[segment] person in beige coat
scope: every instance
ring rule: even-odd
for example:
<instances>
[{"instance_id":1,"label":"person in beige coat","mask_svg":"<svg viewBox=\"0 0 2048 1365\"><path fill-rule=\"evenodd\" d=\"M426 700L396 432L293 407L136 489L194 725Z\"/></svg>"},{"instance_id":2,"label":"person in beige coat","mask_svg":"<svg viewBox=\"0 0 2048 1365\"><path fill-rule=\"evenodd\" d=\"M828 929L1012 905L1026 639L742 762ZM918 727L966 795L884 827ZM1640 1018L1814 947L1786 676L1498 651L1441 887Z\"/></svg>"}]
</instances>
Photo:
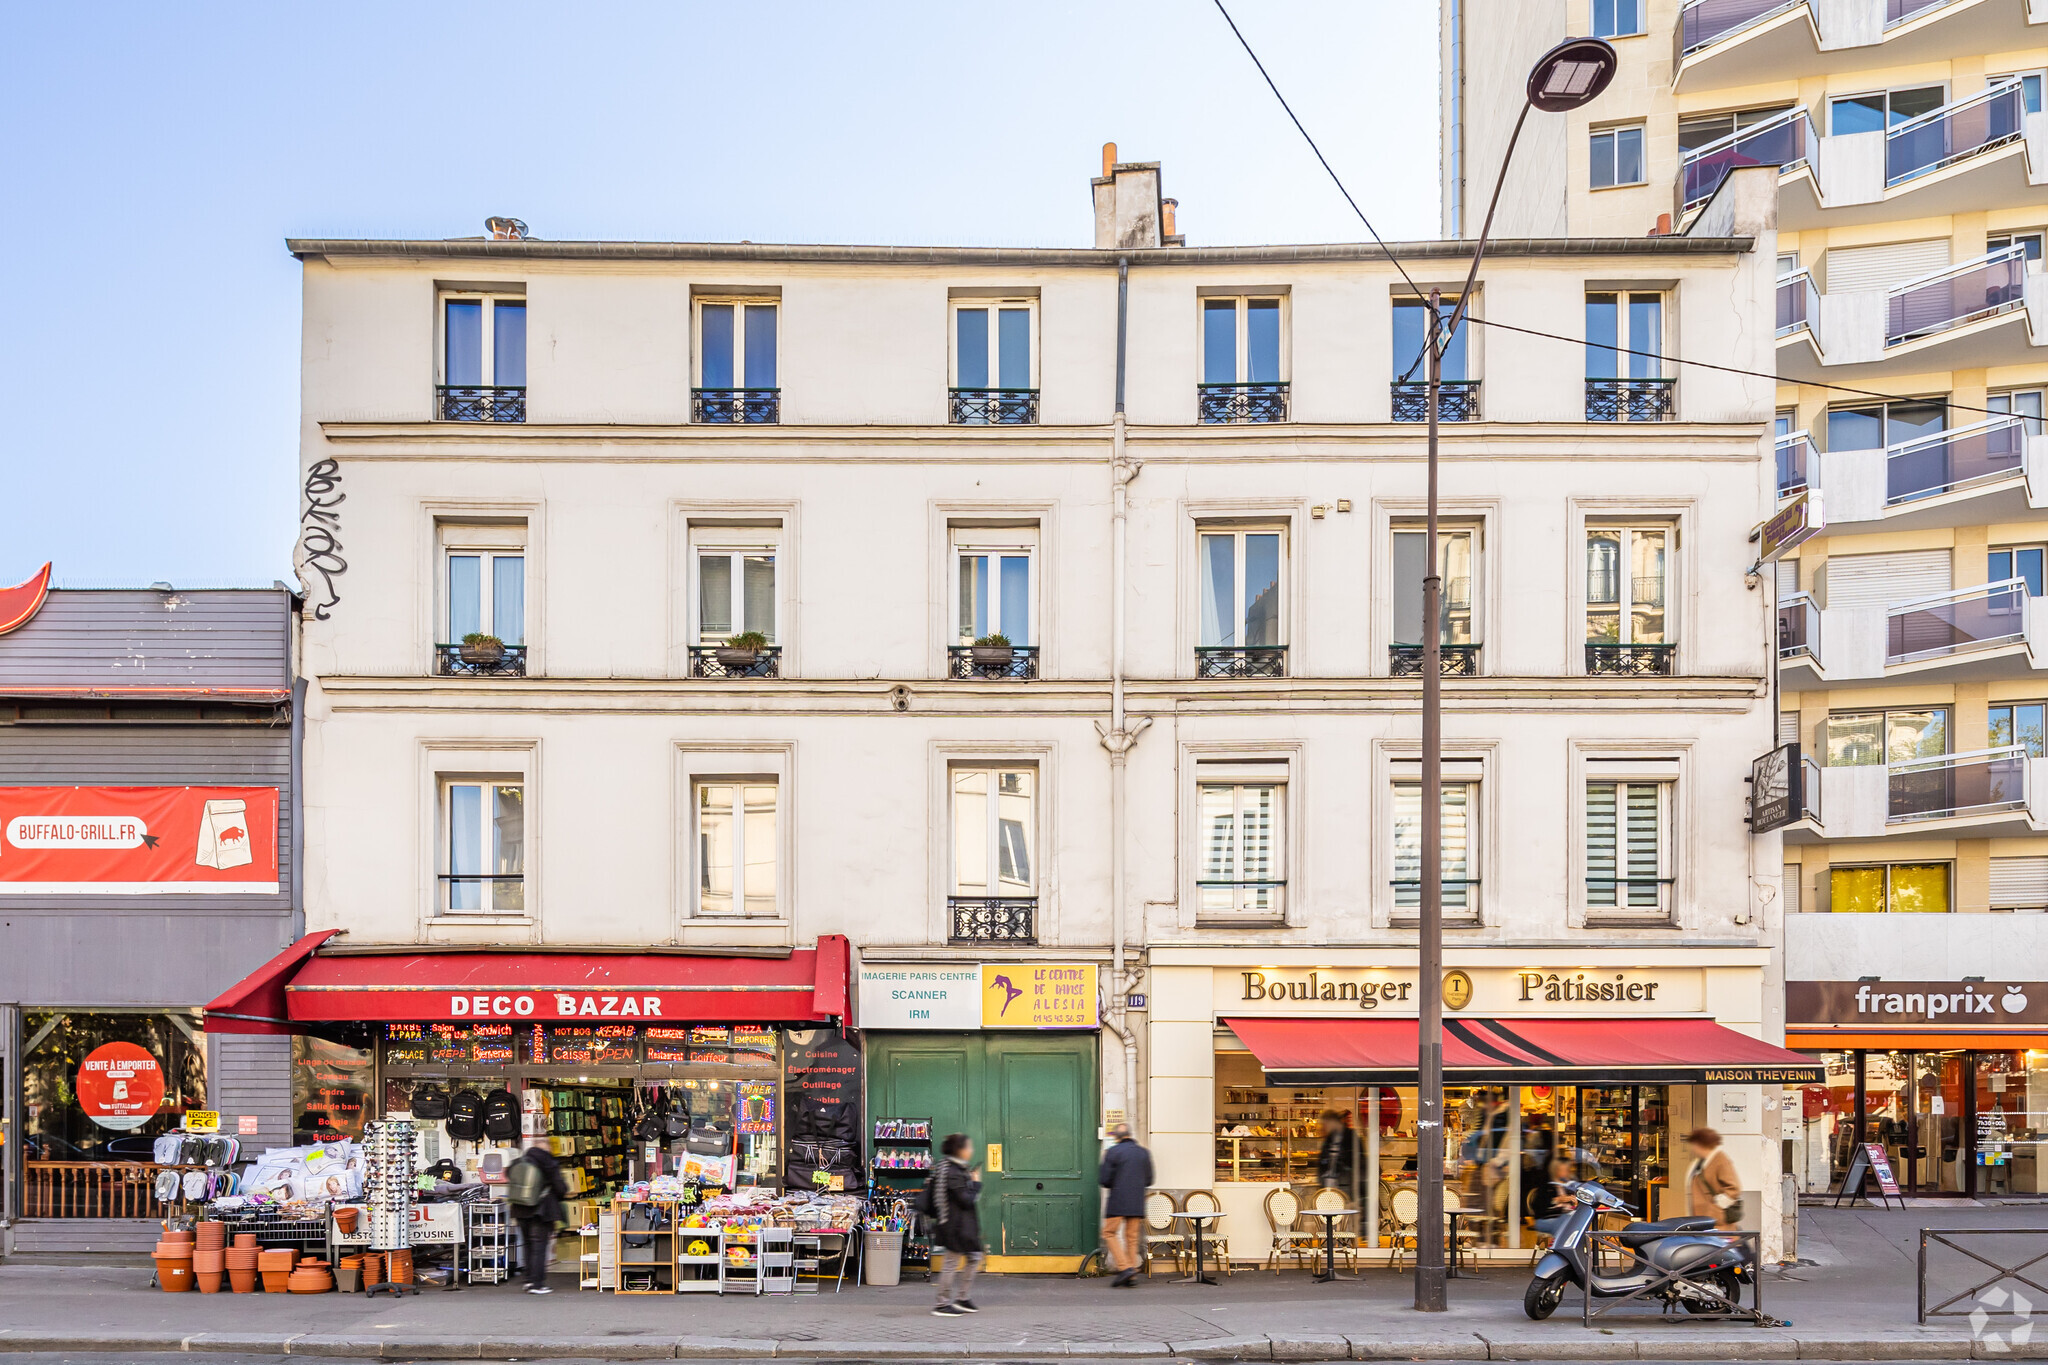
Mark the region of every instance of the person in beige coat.
<instances>
[{"instance_id":1,"label":"person in beige coat","mask_svg":"<svg viewBox=\"0 0 2048 1365\"><path fill-rule=\"evenodd\" d=\"M1712 1217L1720 1230L1734 1230L1740 1215L1740 1182L1732 1160L1723 1148L1720 1133L1710 1128L1701 1127L1688 1134L1686 1140L1695 1158L1687 1174L1688 1207L1693 1216Z\"/></svg>"}]
</instances>

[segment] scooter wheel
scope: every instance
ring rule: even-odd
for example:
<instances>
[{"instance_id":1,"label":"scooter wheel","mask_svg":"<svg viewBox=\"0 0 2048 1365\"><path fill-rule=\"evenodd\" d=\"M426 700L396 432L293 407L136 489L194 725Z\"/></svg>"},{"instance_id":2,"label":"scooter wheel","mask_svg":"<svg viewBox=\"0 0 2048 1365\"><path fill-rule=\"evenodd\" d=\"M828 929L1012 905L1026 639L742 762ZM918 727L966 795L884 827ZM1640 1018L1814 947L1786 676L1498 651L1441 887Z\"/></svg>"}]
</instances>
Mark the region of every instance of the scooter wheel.
<instances>
[{"instance_id":1,"label":"scooter wheel","mask_svg":"<svg viewBox=\"0 0 2048 1365\"><path fill-rule=\"evenodd\" d=\"M1703 1278L1699 1283L1720 1295L1725 1302L1717 1304L1688 1296L1682 1300L1687 1312L1695 1314L1711 1314L1724 1313L1739 1307L1741 1302L1741 1283L1735 1270L1723 1269Z\"/></svg>"},{"instance_id":2,"label":"scooter wheel","mask_svg":"<svg viewBox=\"0 0 2048 1365\"><path fill-rule=\"evenodd\" d=\"M1569 1277L1568 1271L1560 1270L1546 1277L1532 1279L1525 1291L1523 1302L1525 1314L1532 1320L1541 1321L1550 1317L1561 1303Z\"/></svg>"}]
</instances>

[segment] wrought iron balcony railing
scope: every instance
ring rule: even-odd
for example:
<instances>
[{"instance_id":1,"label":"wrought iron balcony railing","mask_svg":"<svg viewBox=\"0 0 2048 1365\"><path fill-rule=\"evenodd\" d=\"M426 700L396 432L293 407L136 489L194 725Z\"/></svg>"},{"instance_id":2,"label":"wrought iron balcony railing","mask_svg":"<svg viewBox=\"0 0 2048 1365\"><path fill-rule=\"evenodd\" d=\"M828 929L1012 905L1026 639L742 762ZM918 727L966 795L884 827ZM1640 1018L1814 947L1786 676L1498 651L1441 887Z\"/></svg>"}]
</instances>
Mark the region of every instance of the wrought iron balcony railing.
<instances>
[{"instance_id":1,"label":"wrought iron balcony railing","mask_svg":"<svg viewBox=\"0 0 2048 1365\"><path fill-rule=\"evenodd\" d=\"M1801 269L1780 277L1776 283L1776 336L1782 338L1802 328L1816 330L1820 308L1820 292L1810 272Z\"/></svg>"},{"instance_id":2,"label":"wrought iron balcony railing","mask_svg":"<svg viewBox=\"0 0 2048 1365\"><path fill-rule=\"evenodd\" d=\"M1806 0L1691 0L1683 9L1680 24L1681 53L1688 54L1784 11L1803 5Z\"/></svg>"},{"instance_id":3,"label":"wrought iron balcony railing","mask_svg":"<svg viewBox=\"0 0 2048 1365\"><path fill-rule=\"evenodd\" d=\"M436 418L441 421L523 423L526 419L526 386L473 386L437 385L436 390Z\"/></svg>"},{"instance_id":4,"label":"wrought iron balcony railing","mask_svg":"<svg viewBox=\"0 0 2048 1365\"><path fill-rule=\"evenodd\" d=\"M1478 676L1481 645L1477 643L1440 645L1439 673L1446 677ZM1394 644L1390 647L1390 676L1420 676L1424 670L1425 646L1420 644Z\"/></svg>"},{"instance_id":5,"label":"wrought iron balcony railing","mask_svg":"<svg viewBox=\"0 0 2048 1365\"><path fill-rule=\"evenodd\" d=\"M960 425L1027 425L1038 423L1039 389L963 388L949 389L949 422Z\"/></svg>"},{"instance_id":6,"label":"wrought iron balcony railing","mask_svg":"<svg viewBox=\"0 0 2048 1365\"><path fill-rule=\"evenodd\" d=\"M1440 381L1437 419L1443 423L1481 421L1480 381L1476 380ZM1423 381L1392 381L1391 386L1391 415L1394 422L1426 422L1428 418L1428 384Z\"/></svg>"},{"instance_id":7,"label":"wrought iron balcony railing","mask_svg":"<svg viewBox=\"0 0 2048 1365\"><path fill-rule=\"evenodd\" d=\"M692 388L692 422L706 424L779 424L779 387L767 388Z\"/></svg>"},{"instance_id":8,"label":"wrought iron balcony railing","mask_svg":"<svg viewBox=\"0 0 2048 1365\"><path fill-rule=\"evenodd\" d=\"M1032 945L1036 943L1036 897L994 897L948 896L949 942L958 944L993 943Z\"/></svg>"},{"instance_id":9,"label":"wrought iron balcony railing","mask_svg":"<svg viewBox=\"0 0 2048 1365\"><path fill-rule=\"evenodd\" d=\"M2029 589L2025 578L2011 578L1892 605L1887 611L1887 664L1900 664L2006 645L2024 638Z\"/></svg>"},{"instance_id":10,"label":"wrought iron balcony railing","mask_svg":"<svg viewBox=\"0 0 2048 1365\"><path fill-rule=\"evenodd\" d=\"M1896 346L2024 306L2026 245L2016 244L1894 287L1889 291L1886 346Z\"/></svg>"},{"instance_id":11,"label":"wrought iron balcony railing","mask_svg":"<svg viewBox=\"0 0 2048 1365\"><path fill-rule=\"evenodd\" d=\"M2023 139L2026 110L2022 85L2014 78L1886 129L1886 187L1939 170L1960 160Z\"/></svg>"},{"instance_id":12,"label":"wrought iron balcony railing","mask_svg":"<svg viewBox=\"0 0 2048 1365\"><path fill-rule=\"evenodd\" d=\"M1676 647L1672 644L1589 643L1585 644L1585 670L1590 675L1668 676L1672 674Z\"/></svg>"},{"instance_id":13,"label":"wrought iron balcony railing","mask_svg":"<svg viewBox=\"0 0 2048 1365\"><path fill-rule=\"evenodd\" d=\"M1198 421L1205 424L1278 423L1288 421L1289 384L1285 382L1266 383L1198 384Z\"/></svg>"},{"instance_id":14,"label":"wrought iron balcony railing","mask_svg":"<svg viewBox=\"0 0 2048 1365\"><path fill-rule=\"evenodd\" d=\"M507 645L494 657L487 653L470 650L459 644L436 644L435 649L435 673L441 676L526 677L527 645Z\"/></svg>"},{"instance_id":15,"label":"wrought iron balcony railing","mask_svg":"<svg viewBox=\"0 0 2048 1365\"><path fill-rule=\"evenodd\" d=\"M1889 447L1887 453L1887 507L1925 498L1965 490L1973 486L2019 475L2024 471L2027 418L2007 415Z\"/></svg>"},{"instance_id":16,"label":"wrought iron balcony railing","mask_svg":"<svg viewBox=\"0 0 2048 1365\"><path fill-rule=\"evenodd\" d=\"M1782 171L1810 162L1821 142L1807 110L1800 106L1691 150L1682 157L1680 180L1685 212L1709 200L1732 169L1750 166L1772 166Z\"/></svg>"},{"instance_id":17,"label":"wrought iron balcony railing","mask_svg":"<svg viewBox=\"0 0 2048 1365\"><path fill-rule=\"evenodd\" d=\"M1889 764L1887 779L1888 795L1887 824L2026 808L2027 804L2028 762L2026 746L2010 746Z\"/></svg>"},{"instance_id":18,"label":"wrought iron balcony railing","mask_svg":"<svg viewBox=\"0 0 2048 1365\"><path fill-rule=\"evenodd\" d=\"M1812 476L1816 451L1809 432L1799 431L1777 437L1775 451L1778 497L1785 498L1808 487Z\"/></svg>"},{"instance_id":19,"label":"wrought iron balcony railing","mask_svg":"<svg viewBox=\"0 0 2048 1365\"><path fill-rule=\"evenodd\" d=\"M983 647L968 645L948 646L948 676L953 679L970 680L1032 680L1038 677L1040 647L1035 646Z\"/></svg>"},{"instance_id":20,"label":"wrought iron balcony railing","mask_svg":"<svg viewBox=\"0 0 2048 1365\"><path fill-rule=\"evenodd\" d=\"M1286 676L1286 646L1250 646L1246 647L1196 647L1197 678L1281 678Z\"/></svg>"},{"instance_id":21,"label":"wrought iron balcony railing","mask_svg":"<svg viewBox=\"0 0 2048 1365\"><path fill-rule=\"evenodd\" d=\"M1818 663L1821 658L1821 613L1811 598L1804 592L1787 596L1777 607L1778 655L1781 660L1803 655Z\"/></svg>"},{"instance_id":22,"label":"wrought iron balcony railing","mask_svg":"<svg viewBox=\"0 0 2048 1365\"><path fill-rule=\"evenodd\" d=\"M1675 378L1596 378L1588 377L1585 383L1587 421L1664 421L1673 418Z\"/></svg>"},{"instance_id":23,"label":"wrought iron balcony railing","mask_svg":"<svg viewBox=\"0 0 2048 1365\"><path fill-rule=\"evenodd\" d=\"M443 886L441 908L444 913L524 913L524 876L522 872L506 874L439 874L438 880Z\"/></svg>"},{"instance_id":24,"label":"wrought iron balcony railing","mask_svg":"<svg viewBox=\"0 0 2048 1365\"><path fill-rule=\"evenodd\" d=\"M689 648L691 677L709 679L772 679L780 677L781 647L772 645L755 651L735 649L729 646L696 645Z\"/></svg>"}]
</instances>

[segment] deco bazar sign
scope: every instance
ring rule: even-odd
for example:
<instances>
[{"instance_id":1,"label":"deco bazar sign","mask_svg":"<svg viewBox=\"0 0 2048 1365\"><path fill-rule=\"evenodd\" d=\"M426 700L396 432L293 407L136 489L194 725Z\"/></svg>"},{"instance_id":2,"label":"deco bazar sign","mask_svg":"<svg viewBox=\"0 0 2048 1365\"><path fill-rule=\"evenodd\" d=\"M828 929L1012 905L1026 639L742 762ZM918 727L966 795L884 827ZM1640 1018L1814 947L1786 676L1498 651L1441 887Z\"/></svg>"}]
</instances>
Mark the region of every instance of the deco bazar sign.
<instances>
[{"instance_id":1,"label":"deco bazar sign","mask_svg":"<svg viewBox=\"0 0 2048 1365\"><path fill-rule=\"evenodd\" d=\"M1704 1009L1704 980L1699 969L1544 968L1470 967L1445 972L1444 997L1447 1011L1486 1015L1665 1015L1697 1013ZM1416 1014L1418 974L1414 968L1262 968L1216 969L1213 974L1214 1005L1217 1015Z\"/></svg>"}]
</instances>

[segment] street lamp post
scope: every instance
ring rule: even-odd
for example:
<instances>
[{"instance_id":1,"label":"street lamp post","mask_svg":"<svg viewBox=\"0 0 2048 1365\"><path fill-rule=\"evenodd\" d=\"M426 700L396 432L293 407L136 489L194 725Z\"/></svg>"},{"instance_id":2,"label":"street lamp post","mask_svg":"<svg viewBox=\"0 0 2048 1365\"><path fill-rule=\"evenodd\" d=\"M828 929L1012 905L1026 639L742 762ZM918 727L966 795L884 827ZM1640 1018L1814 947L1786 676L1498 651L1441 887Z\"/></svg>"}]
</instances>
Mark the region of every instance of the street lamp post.
<instances>
[{"instance_id":1,"label":"street lamp post","mask_svg":"<svg viewBox=\"0 0 2048 1365\"><path fill-rule=\"evenodd\" d=\"M1464 285L1448 320L1442 317L1440 289L1430 289L1427 370L1427 557L1423 584L1421 898L1419 941L1418 1097L1416 1170L1418 1199L1414 1301L1417 1311L1441 1312L1446 1310L1445 1222L1443 1196L1446 1151L1443 1117L1442 1027L1441 668L1441 569L1438 544L1439 414L1442 360L1468 307L1514 147L1531 108L1557 113L1581 107L1602 93L1611 81L1619 58L1610 44L1594 37L1563 41L1539 58L1527 81L1525 103L1510 137Z\"/></svg>"}]
</instances>

